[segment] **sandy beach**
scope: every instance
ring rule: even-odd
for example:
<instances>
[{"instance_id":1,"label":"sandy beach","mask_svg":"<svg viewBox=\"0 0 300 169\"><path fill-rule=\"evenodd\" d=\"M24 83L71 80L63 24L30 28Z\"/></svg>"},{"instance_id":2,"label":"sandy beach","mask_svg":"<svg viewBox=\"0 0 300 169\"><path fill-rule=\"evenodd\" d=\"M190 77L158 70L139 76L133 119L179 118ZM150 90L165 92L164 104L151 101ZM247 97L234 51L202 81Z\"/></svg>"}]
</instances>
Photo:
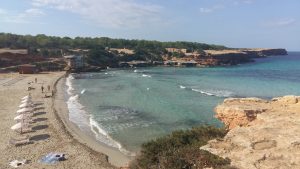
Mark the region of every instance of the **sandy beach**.
<instances>
[{"instance_id":1,"label":"sandy beach","mask_svg":"<svg viewBox=\"0 0 300 169\"><path fill-rule=\"evenodd\" d=\"M41 86L42 84L47 92L47 86L50 85L52 91L57 80L64 76L65 72L45 72L45 73L30 75L21 75L16 73L6 74L0 74L0 112L1 116L0 121L0 150L2 154L0 157L0 169L11 168L8 162L18 159L20 160L25 159L31 161L21 168L94 168L116 168L107 161L108 157L98 151L103 152L101 148L96 149L91 146L87 146L84 144L89 144L88 139L84 139L77 141L73 136L81 138L80 132L71 132L77 130L75 126L68 122L68 112L63 101L60 97L61 90L58 90L55 98L53 97L44 98L45 94L41 92ZM34 82L35 77L39 80L35 83L30 86L36 89L30 91L33 101L40 104L38 105L33 118L35 123L32 123L33 132L21 135L10 129L17 122L13 121L21 101L21 98L28 94L28 82ZM65 153L67 160L58 163L54 165L48 165L40 163L39 161L42 157L51 152ZM8 143L11 138L16 138L28 135L33 142L34 143L17 147ZM64 126L64 124L70 124L70 126ZM51 91L46 94L51 95ZM96 142L93 147L97 147Z\"/></svg>"}]
</instances>

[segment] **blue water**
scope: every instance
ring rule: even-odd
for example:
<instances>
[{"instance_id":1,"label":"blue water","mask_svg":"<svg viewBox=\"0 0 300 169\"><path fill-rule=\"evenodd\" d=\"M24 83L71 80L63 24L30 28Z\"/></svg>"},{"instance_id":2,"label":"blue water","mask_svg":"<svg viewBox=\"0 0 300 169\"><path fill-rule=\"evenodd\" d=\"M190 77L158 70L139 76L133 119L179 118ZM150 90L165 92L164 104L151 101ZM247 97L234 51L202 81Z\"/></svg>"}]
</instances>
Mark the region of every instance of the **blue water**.
<instances>
[{"instance_id":1,"label":"blue water","mask_svg":"<svg viewBox=\"0 0 300 169\"><path fill-rule=\"evenodd\" d=\"M214 118L214 107L228 97L255 97L270 98L285 95L300 95L300 53L290 52L288 56L275 56L264 59L259 59L254 63L246 64L230 67L202 68L185 68L161 67L130 69L123 70L115 69L100 73L73 74L67 79L68 91L70 97L68 104L70 111L70 120L78 124L82 130L92 130L98 140L108 145L120 149L123 153L135 152L139 150L140 145L144 142L170 133L175 130L182 129L186 129L196 126L207 124L217 126L222 126L221 122Z\"/></svg>"}]
</instances>

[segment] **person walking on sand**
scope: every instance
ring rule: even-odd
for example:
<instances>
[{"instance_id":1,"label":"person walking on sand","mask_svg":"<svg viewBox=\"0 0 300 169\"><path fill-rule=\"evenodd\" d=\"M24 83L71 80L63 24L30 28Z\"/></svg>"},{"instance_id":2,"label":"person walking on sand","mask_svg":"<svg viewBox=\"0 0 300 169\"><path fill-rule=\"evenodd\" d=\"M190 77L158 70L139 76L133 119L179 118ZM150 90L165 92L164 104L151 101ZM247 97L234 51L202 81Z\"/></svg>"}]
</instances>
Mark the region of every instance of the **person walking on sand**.
<instances>
[{"instance_id":1,"label":"person walking on sand","mask_svg":"<svg viewBox=\"0 0 300 169\"><path fill-rule=\"evenodd\" d=\"M48 85L47 88L48 88L48 92L50 92L50 85Z\"/></svg>"},{"instance_id":2,"label":"person walking on sand","mask_svg":"<svg viewBox=\"0 0 300 169\"><path fill-rule=\"evenodd\" d=\"M35 78L35 83L37 83L37 78Z\"/></svg>"},{"instance_id":3,"label":"person walking on sand","mask_svg":"<svg viewBox=\"0 0 300 169\"><path fill-rule=\"evenodd\" d=\"M43 92L44 88L45 87L41 86L42 94Z\"/></svg>"}]
</instances>

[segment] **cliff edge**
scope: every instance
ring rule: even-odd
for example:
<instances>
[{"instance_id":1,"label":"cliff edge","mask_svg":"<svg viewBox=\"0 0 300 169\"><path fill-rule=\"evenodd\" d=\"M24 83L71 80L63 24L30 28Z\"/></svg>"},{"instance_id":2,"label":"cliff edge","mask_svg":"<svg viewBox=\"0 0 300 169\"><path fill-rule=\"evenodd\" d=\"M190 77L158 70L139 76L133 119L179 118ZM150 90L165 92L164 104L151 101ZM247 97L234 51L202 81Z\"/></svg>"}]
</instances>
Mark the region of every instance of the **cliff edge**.
<instances>
[{"instance_id":1,"label":"cliff edge","mask_svg":"<svg viewBox=\"0 0 300 169\"><path fill-rule=\"evenodd\" d=\"M217 118L224 122L225 126L230 130L222 140L210 140L207 145L200 148L222 157L227 157L232 160L232 165L238 168L245 169L258 169L285 168L300 169L300 96L285 96L269 100L265 100L257 98L233 98L225 99L223 103L215 108Z\"/></svg>"}]
</instances>

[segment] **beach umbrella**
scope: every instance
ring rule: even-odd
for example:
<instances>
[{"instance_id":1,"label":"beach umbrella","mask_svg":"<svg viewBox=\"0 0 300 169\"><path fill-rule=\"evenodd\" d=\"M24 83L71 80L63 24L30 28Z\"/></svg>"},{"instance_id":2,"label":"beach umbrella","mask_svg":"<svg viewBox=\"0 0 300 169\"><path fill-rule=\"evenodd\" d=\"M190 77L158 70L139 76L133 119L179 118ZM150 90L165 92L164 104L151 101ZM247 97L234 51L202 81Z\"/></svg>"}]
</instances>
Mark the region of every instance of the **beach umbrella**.
<instances>
[{"instance_id":1,"label":"beach umbrella","mask_svg":"<svg viewBox=\"0 0 300 169\"><path fill-rule=\"evenodd\" d=\"M17 116L13 119L16 120L21 120L32 117L29 115L21 114Z\"/></svg>"},{"instance_id":2,"label":"beach umbrella","mask_svg":"<svg viewBox=\"0 0 300 169\"><path fill-rule=\"evenodd\" d=\"M31 97L32 96L28 95L24 97L23 96L22 100L29 99L31 99Z\"/></svg>"},{"instance_id":3,"label":"beach umbrella","mask_svg":"<svg viewBox=\"0 0 300 169\"><path fill-rule=\"evenodd\" d=\"M24 102L26 103L22 103L19 107L19 108L32 107L33 107L32 103L28 102Z\"/></svg>"},{"instance_id":4,"label":"beach umbrella","mask_svg":"<svg viewBox=\"0 0 300 169\"><path fill-rule=\"evenodd\" d=\"M25 99L20 102L24 103L27 102L31 102L33 100L29 99Z\"/></svg>"},{"instance_id":5,"label":"beach umbrella","mask_svg":"<svg viewBox=\"0 0 300 169\"><path fill-rule=\"evenodd\" d=\"M31 108L26 107L28 108L23 108L18 110L17 113L29 112L33 111L33 109Z\"/></svg>"},{"instance_id":6,"label":"beach umbrella","mask_svg":"<svg viewBox=\"0 0 300 169\"><path fill-rule=\"evenodd\" d=\"M11 127L12 130L17 130L21 128L22 128L22 123L18 123Z\"/></svg>"},{"instance_id":7,"label":"beach umbrella","mask_svg":"<svg viewBox=\"0 0 300 169\"><path fill-rule=\"evenodd\" d=\"M28 104L33 104L33 102L31 101L23 101L25 102L21 102L21 104L27 103Z\"/></svg>"}]
</instances>

